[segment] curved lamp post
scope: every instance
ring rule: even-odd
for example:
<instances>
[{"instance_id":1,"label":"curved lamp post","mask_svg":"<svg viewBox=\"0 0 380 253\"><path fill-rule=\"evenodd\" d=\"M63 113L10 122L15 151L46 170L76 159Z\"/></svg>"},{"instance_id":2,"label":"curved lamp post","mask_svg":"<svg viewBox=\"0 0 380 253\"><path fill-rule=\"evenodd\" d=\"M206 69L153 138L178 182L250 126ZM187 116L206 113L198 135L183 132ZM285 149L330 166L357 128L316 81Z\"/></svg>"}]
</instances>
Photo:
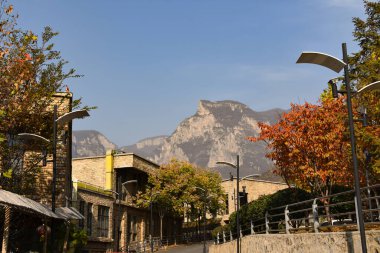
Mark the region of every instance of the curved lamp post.
<instances>
[{"instance_id":1,"label":"curved lamp post","mask_svg":"<svg viewBox=\"0 0 380 253\"><path fill-rule=\"evenodd\" d=\"M79 110L70 112L65 114L60 117L57 117L58 113L58 106L54 104L53 123L53 173L52 178L52 199L51 208L54 213L55 211L55 200L56 188L57 160L57 126L62 125L73 120L77 118L83 118L89 116L88 110ZM28 133L21 133L17 135L24 139L35 140L43 141L47 143L51 142L47 139L39 135ZM55 232L52 224L51 231L51 239L52 237L51 244L52 249L54 252L54 241L53 243Z\"/></svg>"},{"instance_id":2,"label":"curved lamp post","mask_svg":"<svg viewBox=\"0 0 380 253\"><path fill-rule=\"evenodd\" d=\"M366 92L373 91L377 90L378 92L380 89L380 81L376 81L376 82L371 83L358 90L358 91L355 93L359 95L364 93Z\"/></svg>"},{"instance_id":3,"label":"curved lamp post","mask_svg":"<svg viewBox=\"0 0 380 253\"><path fill-rule=\"evenodd\" d=\"M119 203L118 210L118 215L116 220L117 222L117 227L115 228L117 235L116 246L117 244L116 250L119 251L120 241L120 237L119 233L120 229L120 220L119 222L120 216L121 202L122 196L121 198L122 194L121 193L117 193ZM138 181L136 180L129 180L122 183L121 184L122 189L128 184L136 183L136 185ZM127 204L126 206L126 211L127 209Z\"/></svg>"},{"instance_id":4,"label":"curved lamp post","mask_svg":"<svg viewBox=\"0 0 380 253\"><path fill-rule=\"evenodd\" d=\"M203 219L204 217L203 226L203 253L206 253L206 228L205 230L206 226L206 212L205 208L206 210L205 204L207 192L206 190L200 187L195 186L194 188L197 189L201 190L203 192L205 200L203 204Z\"/></svg>"},{"instance_id":5,"label":"curved lamp post","mask_svg":"<svg viewBox=\"0 0 380 253\"><path fill-rule=\"evenodd\" d=\"M159 192L157 192L150 195L150 236L149 234L150 243L151 253L153 253L154 249L153 238L153 228L154 230L153 223L153 203L154 197L161 193Z\"/></svg>"},{"instance_id":6,"label":"curved lamp post","mask_svg":"<svg viewBox=\"0 0 380 253\"><path fill-rule=\"evenodd\" d=\"M202 191L204 195L203 212L204 221L203 222L203 253L205 253L207 252L206 247L206 200L215 195L216 194L212 194L208 195L206 190L201 187L195 186L194 188Z\"/></svg>"},{"instance_id":7,"label":"curved lamp post","mask_svg":"<svg viewBox=\"0 0 380 253\"><path fill-rule=\"evenodd\" d=\"M42 142L46 144L49 144L50 142L49 140L41 136L36 134L26 133L21 133L16 135L21 139L26 141L31 140ZM46 166L46 161L47 151L45 148L43 151L42 149L43 155L43 166Z\"/></svg>"},{"instance_id":8,"label":"curved lamp post","mask_svg":"<svg viewBox=\"0 0 380 253\"><path fill-rule=\"evenodd\" d=\"M241 181L248 178L259 177L262 175L258 174L251 174L246 176L245 176L239 179L239 181Z\"/></svg>"},{"instance_id":9,"label":"curved lamp post","mask_svg":"<svg viewBox=\"0 0 380 253\"><path fill-rule=\"evenodd\" d=\"M116 245L115 243L114 248L117 252L119 249L119 226L117 226L115 225L120 223L118 221L119 219L121 206L120 205L120 196L121 194L116 191L109 189L104 191L109 192L116 195L115 196L116 203L118 199L118 209L117 216L118 217L114 218L114 226L113 226L116 236Z\"/></svg>"},{"instance_id":10,"label":"curved lamp post","mask_svg":"<svg viewBox=\"0 0 380 253\"><path fill-rule=\"evenodd\" d=\"M226 165L236 169L237 173L237 202L236 215L237 233L237 253L240 253L240 230L239 211L240 202L239 193L239 155L237 155L236 158L236 164L233 164L228 162L220 161L215 163L217 164Z\"/></svg>"},{"instance_id":11,"label":"curved lamp post","mask_svg":"<svg viewBox=\"0 0 380 253\"><path fill-rule=\"evenodd\" d=\"M323 66L332 70L338 73L344 68L344 75L346 90L343 92L347 94L347 102L349 125L350 136L351 142L351 148L354 171L355 189L356 204L357 208L356 210L358 219L361 242L362 252L366 253L367 251L366 239L364 223L362 212L360 189L360 185L358 167L358 163L356 153L356 147L355 142L352 106L351 97L352 92L350 86L350 82L348 70L348 57L347 52L346 43L343 43L342 46L343 57L343 61L333 56L318 52L303 52L297 61L297 63L306 63L317 64ZM380 82L375 82L364 87L356 92L360 94L368 91L380 89Z\"/></svg>"},{"instance_id":12,"label":"curved lamp post","mask_svg":"<svg viewBox=\"0 0 380 253\"><path fill-rule=\"evenodd\" d=\"M58 125L62 125L73 120L74 119L84 118L85 117L90 116L87 110L78 110L67 113L59 117L57 117L58 113L57 111L58 109L57 105L54 105L53 126L53 172L52 193L52 211L55 212L55 205L56 185L57 163L57 127Z\"/></svg>"},{"instance_id":13,"label":"curved lamp post","mask_svg":"<svg viewBox=\"0 0 380 253\"><path fill-rule=\"evenodd\" d=\"M41 136L36 134L26 133L21 133L16 135L19 136L20 139L27 140L34 140L43 142L48 143L49 143L51 142L47 139Z\"/></svg>"}]
</instances>

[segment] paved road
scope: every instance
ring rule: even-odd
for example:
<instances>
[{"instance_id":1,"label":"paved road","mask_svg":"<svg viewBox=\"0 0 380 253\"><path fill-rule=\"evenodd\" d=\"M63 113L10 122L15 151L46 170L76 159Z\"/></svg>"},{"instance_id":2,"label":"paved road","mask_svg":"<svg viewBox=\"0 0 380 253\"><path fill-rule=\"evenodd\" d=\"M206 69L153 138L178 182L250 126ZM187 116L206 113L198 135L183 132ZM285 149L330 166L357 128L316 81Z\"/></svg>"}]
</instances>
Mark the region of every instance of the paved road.
<instances>
[{"instance_id":1,"label":"paved road","mask_svg":"<svg viewBox=\"0 0 380 253\"><path fill-rule=\"evenodd\" d=\"M161 250L156 253L203 253L203 244L193 244L191 245L181 245L169 247L169 248L165 250ZM207 244L206 247L208 246Z\"/></svg>"}]
</instances>

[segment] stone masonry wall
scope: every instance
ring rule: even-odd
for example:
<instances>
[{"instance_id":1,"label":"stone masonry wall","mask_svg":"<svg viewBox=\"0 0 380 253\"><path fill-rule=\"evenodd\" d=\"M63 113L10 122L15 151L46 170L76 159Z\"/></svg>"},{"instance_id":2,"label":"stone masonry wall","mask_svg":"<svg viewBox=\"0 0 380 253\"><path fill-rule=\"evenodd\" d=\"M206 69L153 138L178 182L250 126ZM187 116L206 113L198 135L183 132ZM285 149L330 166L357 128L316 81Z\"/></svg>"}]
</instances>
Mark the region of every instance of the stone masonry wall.
<instances>
[{"instance_id":1,"label":"stone masonry wall","mask_svg":"<svg viewBox=\"0 0 380 253\"><path fill-rule=\"evenodd\" d=\"M102 188L105 187L105 156L100 156L98 157L80 158L76 158L72 160L73 168L73 178L95 185Z\"/></svg>"},{"instance_id":2,"label":"stone masonry wall","mask_svg":"<svg viewBox=\"0 0 380 253\"><path fill-rule=\"evenodd\" d=\"M73 206L79 210L80 210L80 200L85 202L84 210L84 214L85 218L83 222L84 228L87 232L89 237L87 246L84 248L90 251L92 250L99 249L99 245L102 245L101 248L106 249L106 252L112 252L114 240L111 238L115 237L113 228L114 214L115 216L114 200L112 196L107 196L100 194L80 189L78 192L78 196L77 201L73 202ZM98 212L99 206L105 206L109 208L109 233L108 237L98 237L98 230L97 232L98 224ZM90 235L87 230L87 220L89 215L87 212L88 203L92 203L92 232Z\"/></svg>"},{"instance_id":3,"label":"stone masonry wall","mask_svg":"<svg viewBox=\"0 0 380 253\"><path fill-rule=\"evenodd\" d=\"M114 156L114 168L124 168L133 167L145 172L149 174L150 173L154 170L159 168L159 165L155 164L150 161L136 155L130 154L118 154Z\"/></svg>"},{"instance_id":4,"label":"stone masonry wall","mask_svg":"<svg viewBox=\"0 0 380 253\"><path fill-rule=\"evenodd\" d=\"M361 252L360 234L356 231L354 232L317 233L293 234L280 234L256 235L246 236L242 238L241 247L241 253L293 253L348 253ZM368 252L375 253L380 253L380 231L366 231L367 246ZM209 253L229 253L236 252L236 239L235 241L217 245L211 245L209 249Z\"/></svg>"},{"instance_id":5,"label":"stone masonry wall","mask_svg":"<svg viewBox=\"0 0 380 253\"><path fill-rule=\"evenodd\" d=\"M58 126L57 133L58 140L57 141L57 165L56 188L56 207L65 206L66 201L66 197L70 198L71 194L71 148L72 128L72 123L70 122L62 126ZM52 179L53 169L52 154L48 154L48 161L47 165L43 167L41 162L42 172L39 177L39 196L35 200L45 204L51 205L52 187ZM72 93L58 92L53 97L54 102L49 109L49 110L53 111L54 104L58 105L57 112L59 117L66 113L70 112L72 109ZM51 124L53 124L53 117L51 120ZM62 139L66 137L65 143Z\"/></svg>"}]
</instances>

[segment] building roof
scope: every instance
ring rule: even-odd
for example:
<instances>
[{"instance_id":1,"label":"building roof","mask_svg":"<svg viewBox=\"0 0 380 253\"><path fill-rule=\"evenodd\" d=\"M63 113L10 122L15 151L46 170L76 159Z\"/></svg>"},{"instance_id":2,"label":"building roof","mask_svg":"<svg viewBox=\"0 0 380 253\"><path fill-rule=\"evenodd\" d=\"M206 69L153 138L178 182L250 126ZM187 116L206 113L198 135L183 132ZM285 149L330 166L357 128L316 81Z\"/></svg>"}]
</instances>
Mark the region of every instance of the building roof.
<instances>
[{"instance_id":1,"label":"building roof","mask_svg":"<svg viewBox=\"0 0 380 253\"><path fill-rule=\"evenodd\" d=\"M0 189L0 205L10 206L17 209L25 212L29 212L47 217L59 219L66 219L64 220L73 219L82 219L84 218L75 208L71 207L60 207L56 209L56 213L52 212L50 208L45 205L30 199L14 193L4 190Z\"/></svg>"},{"instance_id":2,"label":"building roof","mask_svg":"<svg viewBox=\"0 0 380 253\"><path fill-rule=\"evenodd\" d=\"M48 207L42 204L35 201L14 193L0 189L0 204L27 211L48 217L60 219L62 217L60 217L49 209Z\"/></svg>"}]
</instances>

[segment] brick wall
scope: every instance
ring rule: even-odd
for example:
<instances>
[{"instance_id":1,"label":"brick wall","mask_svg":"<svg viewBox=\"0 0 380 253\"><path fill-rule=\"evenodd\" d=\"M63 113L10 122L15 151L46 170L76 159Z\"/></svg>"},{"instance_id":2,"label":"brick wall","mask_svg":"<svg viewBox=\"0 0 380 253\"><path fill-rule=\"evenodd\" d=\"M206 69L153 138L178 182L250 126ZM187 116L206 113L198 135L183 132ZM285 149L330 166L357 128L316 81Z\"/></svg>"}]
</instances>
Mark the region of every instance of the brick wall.
<instances>
[{"instance_id":1,"label":"brick wall","mask_svg":"<svg viewBox=\"0 0 380 253\"><path fill-rule=\"evenodd\" d=\"M77 158L72 159L73 169L73 175L72 173L73 178L90 183L99 187L105 187L105 156L98 156L100 157Z\"/></svg>"},{"instance_id":2,"label":"brick wall","mask_svg":"<svg viewBox=\"0 0 380 253\"><path fill-rule=\"evenodd\" d=\"M85 190L79 188L77 195L77 201L73 202L73 206L79 210L81 201L85 202L84 203L84 212L82 213L85 217L83 224L84 228L88 233L88 245L84 248L90 251L92 250L98 250L102 249L106 252L112 252L113 250L114 235L113 224L115 213L116 211L114 207L114 199L111 195L107 195ZM109 208L109 216L108 237L98 237L98 214L99 206L104 206ZM92 205L92 211L91 234L87 228L87 224L89 217L88 208L91 203Z\"/></svg>"},{"instance_id":3,"label":"brick wall","mask_svg":"<svg viewBox=\"0 0 380 253\"><path fill-rule=\"evenodd\" d=\"M72 142L71 144L72 132L72 123L70 122L58 128L57 158L56 196L56 207L65 206L66 204L66 197L70 199L71 193L71 150ZM39 185L40 187L38 196L36 196L36 200L45 204L51 205L53 164L52 159L52 155L51 153L47 157L48 161L47 165L43 167L41 162L42 172L39 176ZM72 93L60 92L54 95L54 102L49 109L53 110L54 104L58 104L58 117L72 110ZM62 142L66 136L66 143ZM51 124L53 124L53 117L51 120Z\"/></svg>"}]
</instances>

